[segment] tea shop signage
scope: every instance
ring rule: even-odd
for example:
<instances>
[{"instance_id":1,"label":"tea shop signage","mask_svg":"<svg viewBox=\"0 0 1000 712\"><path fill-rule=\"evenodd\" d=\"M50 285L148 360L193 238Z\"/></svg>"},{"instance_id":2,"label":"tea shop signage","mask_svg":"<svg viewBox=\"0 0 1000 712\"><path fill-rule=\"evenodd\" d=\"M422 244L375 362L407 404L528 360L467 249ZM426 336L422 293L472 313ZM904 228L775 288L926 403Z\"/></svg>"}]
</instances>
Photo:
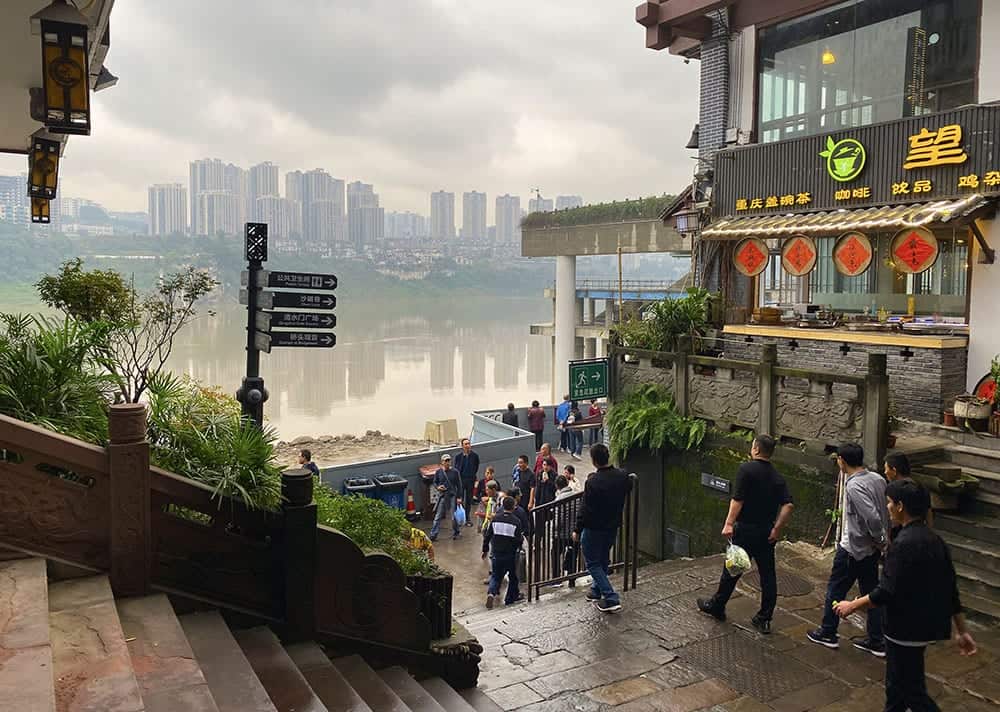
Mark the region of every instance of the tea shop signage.
<instances>
[{"instance_id":1,"label":"tea shop signage","mask_svg":"<svg viewBox=\"0 0 1000 712\"><path fill-rule=\"evenodd\" d=\"M995 151L995 142L1000 141L1000 106L976 106L957 110L801 138L722 151L716 154L713 216L784 214L902 204L968 196L973 193L1000 194L1000 152Z\"/></svg>"}]
</instances>

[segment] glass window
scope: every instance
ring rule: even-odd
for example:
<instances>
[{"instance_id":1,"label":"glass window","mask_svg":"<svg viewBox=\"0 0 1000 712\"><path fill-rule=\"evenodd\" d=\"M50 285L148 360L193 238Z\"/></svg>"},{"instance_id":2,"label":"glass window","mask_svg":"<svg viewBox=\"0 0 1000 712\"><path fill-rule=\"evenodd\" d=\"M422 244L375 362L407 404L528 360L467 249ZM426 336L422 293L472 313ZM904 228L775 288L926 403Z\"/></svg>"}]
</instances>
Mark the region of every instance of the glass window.
<instances>
[{"instance_id":1,"label":"glass window","mask_svg":"<svg viewBox=\"0 0 1000 712\"><path fill-rule=\"evenodd\" d=\"M968 267L969 239L967 228L934 230L939 244L939 257L931 268L918 275L910 275L897 270L889 258L889 248L894 233L868 234L876 251L870 267L864 274L851 278L840 274L834 265L832 254L835 238L817 238L818 259L816 268L810 275L810 300L816 304L827 305L835 311L852 312L870 311L873 303L876 309L884 308L896 315L907 313L909 297L913 296L916 316L939 316L960 317L965 316Z\"/></svg>"},{"instance_id":2,"label":"glass window","mask_svg":"<svg viewBox=\"0 0 1000 712\"><path fill-rule=\"evenodd\" d=\"M939 111L975 102L980 18L979 3L968 0L853 0L764 29L758 33L759 104L758 125L760 142L770 142L801 135L809 135Z\"/></svg>"}]
</instances>

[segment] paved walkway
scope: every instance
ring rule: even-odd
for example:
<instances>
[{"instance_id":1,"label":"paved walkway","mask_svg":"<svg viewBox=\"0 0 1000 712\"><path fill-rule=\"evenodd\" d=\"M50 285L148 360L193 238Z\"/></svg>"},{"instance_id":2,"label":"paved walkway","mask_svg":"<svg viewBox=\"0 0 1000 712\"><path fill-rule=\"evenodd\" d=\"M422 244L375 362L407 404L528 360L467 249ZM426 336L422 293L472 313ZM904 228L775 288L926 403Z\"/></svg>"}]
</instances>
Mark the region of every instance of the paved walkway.
<instances>
[{"instance_id":1,"label":"paved walkway","mask_svg":"<svg viewBox=\"0 0 1000 712\"><path fill-rule=\"evenodd\" d=\"M780 597L771 636L759 636L748 623L757 606L756 593L745 581L729 606L729 623L719 623L697 612L694 599L712 592L721 569L721 557L663 563L641 568L638 588L623 595L624 612L616 615L602 614L582 599L587 587L547 594L541 602L484 610L483 564L476 567L472 579L462 576L472 563L473 537L466 535L457 542L440 542L439 560L457 574L458 610L468 601L474 605L456 616L485 645L479 685L505 710L529 712L691 712L698 709L714 712L880 712L883 704L884 663L847 645L834 652L805 641L805 633L819 622L828 563L784 545L779 555L779 588L801 595ZM979 654L971 659L959 656L950 643L936 646L927 653L932 692L943 711L994 712L1000 707L1000 630L978 632ZM841 627L842 640L862 630L846 621Z\"/></svg>"}]
</instances>

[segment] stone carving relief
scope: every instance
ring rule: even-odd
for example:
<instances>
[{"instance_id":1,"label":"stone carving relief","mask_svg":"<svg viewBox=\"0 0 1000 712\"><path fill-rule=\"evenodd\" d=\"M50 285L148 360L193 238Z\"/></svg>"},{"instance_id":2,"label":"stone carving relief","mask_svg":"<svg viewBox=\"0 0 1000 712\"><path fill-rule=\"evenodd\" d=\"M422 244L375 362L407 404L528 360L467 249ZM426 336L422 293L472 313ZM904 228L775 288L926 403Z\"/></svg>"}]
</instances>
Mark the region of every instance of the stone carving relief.
<instances>
[{"instance_id":1,"label":"stone carving relief","mask_svg":"<svg viewBox=\"0 0 1000 712\"><path fill-rule=\"evenodd\" d=\"M776 406L775 423L777 431L782 435L829 444L847 441L861 441L863 433L864 401L859 397L846 397L829 393L817 392L817 389L805 390L783 388L779 385L776 394Z\"/></svg>"},{"instance_id":2,"label":"stone carving relief","mask_svg":"<svg viewBox=\"0 0 1000 712\"><path fill-rule=\"evenodd\" d=\"M619 385L620 392L624 393L646 384L654 384L664 387L668 392L673 393L674 387L673 369L669 367L663 367L653 366L648 359L642 359L637 362L622 362L618 363Z\"/></svg>"},{"instance_id":3,"label":"stone carving relief","mask_svg":"<svg viewBox=\"0 0 1000 712\"><path fill-rule=\"evenodd\" d=\"M727 372L722 370L723 375L709 376L694 374L689 375L688 405L690 414L718 423L725 423L753 428L757 427L759 408L759 390L755 380L728 377Z\"/></svg>"}]
</instances>

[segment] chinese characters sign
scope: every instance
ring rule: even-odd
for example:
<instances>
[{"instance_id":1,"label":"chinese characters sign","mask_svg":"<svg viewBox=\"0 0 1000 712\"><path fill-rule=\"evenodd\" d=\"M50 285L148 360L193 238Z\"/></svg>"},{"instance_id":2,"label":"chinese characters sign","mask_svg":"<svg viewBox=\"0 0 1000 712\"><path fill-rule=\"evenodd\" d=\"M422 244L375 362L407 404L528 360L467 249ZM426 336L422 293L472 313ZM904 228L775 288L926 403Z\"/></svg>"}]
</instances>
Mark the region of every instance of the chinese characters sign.
<instances>
[{"instance_id":1,"label":"chinese characters sign","mask_svg":"<svg viewBox=\"0 0 1000 712\"><path fill-rule=\"evenodd\" d=\"M890 249L891 256L898 270L905 273L918 274L926 270L932 266L938 257L939 249L937 239L931 231L924 228L908 228L901 231L893 238Z\"/></svg>"},{"instance_id":2,"label":"chinese characters sign","mask_svg":"<svg viewBox=\"0 0 1000 712\"><path fill-rule=\"evenodd\" d=\"M812 271L816 264L817 256L817 251L815 243L810 237L801 235L791 237L783 243L781 258L784 271L793 276L803 276Z\"/></svg>"},{"instance_id":3,"label":"chinese characters sign","mask_svg":"<svg viewBox=\"0 0 1000 712\"><path fill-rule=\"evenodd\" d=\"M858 276L867 270L873 259L874 252L871 242L867 236L859 232L848 232L839 238L834 247L832 254L836 269L842 274L849 277Z\"/></svg>"},{"instance_id":4,"label":"chinese characters sign","mask_svg":"<svg viewBox=\"0 0 1000 712\"><path fill-rule=\"evenodd\" d=\"M769 250L767 246L762 240L755 238L747 238L738 243L734 251L734 264L739 271L746 276L753 277L761 273L766 268L769 258Z\"/></svg>"},{"instance_id":5,"label":"chinese characters sign","mask_svg":"<svg viewBox=\"0 0 1000 712\"><path fill-rule=\"evenodd\" d=\"M904 118L898 121L722 151L716 154L712 217L795 213L889 205L964 197L974 193L1000 194L1000 153L994 149L1000 141L1000 106L975 106L936 114Z\"/></svg>"},{"instance_id":6,"label":"chinese characters sign","mask_svg":"<svg viewBox=\"0 0 1000 712\"><path fill-rule=\"evenodd\" d=\"M570 396L571 400L589 400L595 398L608 397L608 359L595 359L583 361L569 361L569 376Z\"/></svg>"}]
</instances>

